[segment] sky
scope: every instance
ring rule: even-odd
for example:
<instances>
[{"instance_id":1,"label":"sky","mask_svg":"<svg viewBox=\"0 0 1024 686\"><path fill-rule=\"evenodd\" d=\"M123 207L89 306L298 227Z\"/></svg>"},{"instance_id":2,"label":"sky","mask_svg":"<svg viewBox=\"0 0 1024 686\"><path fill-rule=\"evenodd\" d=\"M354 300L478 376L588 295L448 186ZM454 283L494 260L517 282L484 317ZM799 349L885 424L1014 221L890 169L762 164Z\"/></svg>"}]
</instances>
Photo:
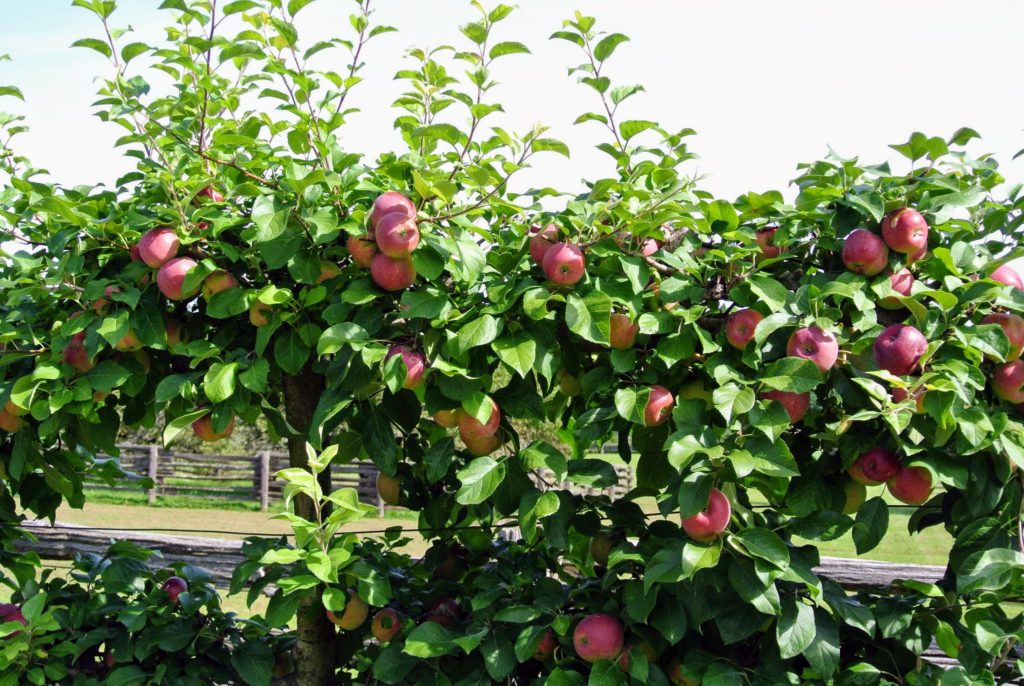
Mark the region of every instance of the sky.
<instances>
[{"instance_id":1,"label":"sky","mask_svg":"<svg viewBox=\"0 0 1024 686\"><path fill-rule=\"evenodd\" d=\"M996 153L1009 180L1024 181L1024 159L1009 160L1024 144L1024 90L1021 86L1023 3L1013 0L968 3L958 0L861 0L855 4L806 0L703 2L692 0L521 0L516 11L496 29L495 39L526 42L533 54L500 59L493 75L501 84L495 93L509 114L501 123L521 132L537 121L552 127L548 135L567 141L574 154L568 161L554 154L540 155L518 184L578 190L581 179L612 173L611 159L592 147L605 140L599 124L572 125L578 114L600 108L596 95L566 73L582 57L575 45L547 39L576 8L599 19L596 28L630 35L613 57L608 75L618 84L641 83L647 91L624 104L619 117L656 120L668 129L694 128L690 148L701 157L688 170L706 176L700 186L729 200L747 191L782 190L791 198L797 163L822 158L829 149L873 163L891 159L897 172L908 167L887 145L905 141L913 130L946 137L966 125L983 134L970 151ZM32 129L17 148L65 185L111 181L132 166L112 145L120 130L94 118L95 76L110 74L109 64L98 53L69 47L76 38L101 36L100 24L88 11L70 7L70 0L5 1L0 47L13 61L0 63L0 83L20 86L28 102L0 99L0 109L26 114ZM400 146L391 124L398 112L389 106L402 87L393 74L408 64L403 54L409 46L467 45L456 27L477 17L467 0L373 0L374 22L398 26L401 32L379 36L366 47L367 79L348 100L363 110L346 125L344 143L350 149L371 155ZM304 44L348 30L347 16L355 5L351 0L320 0L301 12L297 21ZM112 23L135 31L127 40L159 41L166 20L157 0L122 0Z\"/></svg>"}]
</instances>

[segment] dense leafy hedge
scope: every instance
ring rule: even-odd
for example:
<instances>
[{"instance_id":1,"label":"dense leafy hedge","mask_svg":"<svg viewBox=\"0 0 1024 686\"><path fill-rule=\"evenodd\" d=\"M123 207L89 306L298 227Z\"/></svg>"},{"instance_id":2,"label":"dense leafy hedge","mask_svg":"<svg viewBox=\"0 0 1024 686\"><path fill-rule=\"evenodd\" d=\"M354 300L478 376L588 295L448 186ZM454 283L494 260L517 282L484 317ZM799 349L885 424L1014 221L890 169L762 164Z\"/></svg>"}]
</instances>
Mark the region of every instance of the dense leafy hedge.
<instances>
[{"instance_id":1,"label":"dense leafy hedge","mask_svg":"<svg viewBox=\"0 0 1024 686\"><path fill-rule=\"evenodd\" d=\"M235 590L260 571L253 593L274 592L263 628L290 625L295 683L798 684L990 684L1020 670L1012 652L1024 626L1008 601L1020 596L1019 521L1024 440L1020 354L1024 283L1005 262L1021 255L1021 187L1007 187L994 158L964 152L976 132L963 128L947 139L916 134L899 146L901 171L835 156L801 167L793 201L774 191L716 200L687 175L689 131L622 115L642 88L611 83L604 66L626 39L578 13L552 36L578 47L581 65L569 69L599 102L577 122L602 129L616 171L574 196L549 187L513 193L508 180L537 154L569 154L540 128L517 135L501 127L502 105L490 99L494 71L530 49L497 34L511 7L477 8L457 47L410 51L395 124L408 148L368 161L345 150L341 132L364 59L380 32L364 0L351 19L356 38L308 45L299 42L302 0L167 0L169 42L149 47L112 27L113 2L75 0L98 15L107 31L77 43L109 58L115 74L102 83L98 114L126 131L119 143L139 166L112 186L64 188L5 149L0 214L12 246L3 262L3 394L0 510L7 521L81 503L86 471L118 478L118 465L96 461L122 426L151 426L163 412L168 443L189 427L209 439L262 416L289 443L293 466L286 473L294 545L252 540ZM147 576L121 552L106 570L130 566L135 577L99 574L111 604L96 604L88 559L77 582L33 584L23 573L6 577L31 622L0 654L8 681L29 664L59 674L76 663L38 646L83 646L80 627L128 626L146 611L154 623L136 639L96 636L77 656L103 643L125 659L106 683L181 683L172 671L267 684L280 642L219 615L212 591L168 609ZM850 532L860 553L872 550L889 529L888 504L876 482L916 509L910 529L943 526L955 539L945 580L852 595L814 573L820 543ZM417 512L432 551L420 562L396 553L397 531L378 544L338 530L367 514L352 492L325 493L317 476L356 457L370 457L385 474L389 496ZM611 438L637 470L638 487L624 500L578 496L535 478L541 466L578 485L609 485L614 471L589 448ZM368 606L395 608L406 624L386 646L372 640ZM564 452L543 439L524 443L511 422L555 422ZM162 633L179 624L194 651L154 663ZM944 675L918 658L933 640L962 666ZM257 667L245 672L224 651L237 643ZM508 520L522 529L519 543L494 542ZM3 141L22 130L19 118L4 116ZM347 49L351 66L338 72L328 66ZM336 635L326 611L347 628Z\"/></svg>"}]
</instances>

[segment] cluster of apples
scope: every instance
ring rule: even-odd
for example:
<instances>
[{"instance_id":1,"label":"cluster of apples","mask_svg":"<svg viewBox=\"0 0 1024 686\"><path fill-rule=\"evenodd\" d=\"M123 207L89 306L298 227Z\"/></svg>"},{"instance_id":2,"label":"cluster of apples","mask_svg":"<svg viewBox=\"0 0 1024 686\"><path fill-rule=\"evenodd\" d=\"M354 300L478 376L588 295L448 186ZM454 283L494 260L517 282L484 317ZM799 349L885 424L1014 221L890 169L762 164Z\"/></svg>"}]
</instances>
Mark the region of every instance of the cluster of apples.
<instances>
[{"instance_id":1,"label":"cluster of apples","mask_svg":"<svg viewBox=\"0 0 1024 686\"><path fill-rule=\"evenodd\" d=\"M503 442L500 431L501 412L497 403L491 397L491 412L486 422L482 422L462 409L444 410L436 412L433 416L434 420L444 428L458 428L461 439L471 453L476 456L486 455L495 451Z\"/></svg>"},{"instance_id":2,"label":"cluster of apples","mask_svg":"<svg viewBox=\"0 0 1024 686\"><path fill-rule=\"evenodd\" d=\"M327 609L326 616L333 624L346 631L355 631L363 625L369 616L370 607L358 594L354 589L348 589L346 601L343 611L339 614ZM376 612L371 622L371 634L382 644L387 644L402 632L404 621L402 614L392 607L385 607ZM423 616L423 622L432 621L448 627L453 626L461 615L461 610L455 600L443 598L432 605Z\"/></svg>"},{"instance_id":3,"label":"cluster of apples","mask_svg":"<svg viewBox=\"0 0 1024 686\"><path fill-rule=\"evenodd\" d=\"M586 270L586 261L582 248L578 245L561 240L558 227L554 224L548 224L543 227L536 226L531 229L531 237L529 243L529 250L531 258L543 271L547 279L556 286L566 288L573 286L582 279Z\"/></svg>"},{"instance_id":4,"label":"cluster of apples","mask_svg":"<svg viewBox=\"0 0 1024 686\"><path fill-rule=\"evenodd\" d=\"M420 234L417 226L415 205L406 195L389 190L376 198L369 216L369 230L366 236L348 236L347 247L355 264L362 268L370 270L371 277L378 286L387 291L397 291L406 289L416 281L416 271L411 255L420 242Z\"/></svg>"},{"instance_id":5,"label":"cluster of apples","mask_svg":"<svg viewBox=\"0 0 1024 686\"><path fill-rule=\"evenodd\" d=\"M842 512L849 514L855 512L866 499L866 487L886 484L890 493L901 502L911 505L920 505L927 501L932 491L932 474L926 467L903 465L896 454L886 448L876 447L863 453L847 471L852 480L843 485L847 498Z\"/></svg>"}]
</instances>

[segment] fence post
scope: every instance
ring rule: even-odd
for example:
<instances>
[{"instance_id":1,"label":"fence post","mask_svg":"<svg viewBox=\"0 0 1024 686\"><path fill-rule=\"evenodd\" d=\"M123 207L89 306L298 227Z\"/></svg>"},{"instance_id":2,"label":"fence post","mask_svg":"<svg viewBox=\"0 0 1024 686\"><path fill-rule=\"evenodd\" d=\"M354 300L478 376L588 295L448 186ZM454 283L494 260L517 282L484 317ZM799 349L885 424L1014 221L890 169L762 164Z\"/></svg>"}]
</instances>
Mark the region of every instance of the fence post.
<instances>
[{"instance_id":1,"label":"fence post","mask_svg":"<svg viewBox=\"0 0 1024 686\"><path fill-rule=\"evenodd\" d=\"M259 488L260 510L264 512L268 510L269 506L270 463L270 451L266 450L259 453Z\"/></svg>"},{"instance_id":2,"label":"fence post","mask_svg":"<svg viewBox=\"0 0 1024 686\"><path fill-rule=\"evenodd\" d=\"M155 445L149 445L148 472L148 477L152 480L153 486L149 489L147 494L148 498L148 504L152 505L156 503L157 493L158 461L159 457L159 446Z\"/></svg>"}]
</instances>

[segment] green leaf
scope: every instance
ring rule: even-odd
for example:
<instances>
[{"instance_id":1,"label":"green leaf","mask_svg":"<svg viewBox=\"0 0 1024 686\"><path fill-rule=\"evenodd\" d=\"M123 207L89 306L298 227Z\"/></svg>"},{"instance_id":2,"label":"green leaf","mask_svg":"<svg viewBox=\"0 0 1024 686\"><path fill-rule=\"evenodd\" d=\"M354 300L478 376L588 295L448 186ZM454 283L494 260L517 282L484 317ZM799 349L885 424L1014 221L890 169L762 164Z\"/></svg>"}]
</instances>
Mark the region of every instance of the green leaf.
<instances>
[{"instance_id":1,"label":"green leaf","mask_svg":"<svg viewBox=\"0 0 1024 686\"><path fill-rule=\"evenodd\" d=\"M276 659L271 648L267 643L254 640L250 640L239 643L231 652L231 660L232 664L244 681L251 686L269 686L273 669Z\"/></svg>"},{"instance_id":2,"label":"green leaf","mask_svg":"<svg viewBox=\"0 0 1024 686\"><path fill-rule=\"evenodd\" d=\"M619 128L620 134L626 142L635 136L647 130L659 128L657 122L642 120L628 120L620 123Z\"/></svg>"},{"instance_id":3,"label":"green leaf","mask_svg":"<svg viewBox=\"0 0 1024 686\"><path fill-rule=\"evenodd\" d=\"M812 644L815 634L815 621L813 608L792 596L788 596L783 599L782 606L782 613L777 622L776 633L780 656L784 659L790 659L800 654Z\"/></svg>"},{"instance_id":4,"label":"green leaf","mask_svg":"<svg viewBox=\"0 0 1024 686\"><path fill-rule=\"evenodd\" d=\"M456 648L452 633L435 621L427 621L414 628L405 640L404 652L415 657L426 658L440 657L449 653Z\"/></svg>"},{"instance_id":5,"label":"green leaf","mask_svg":"<svg viewBox=\"0 0 1024 686\"><path fill-rule=\"evenodd\" d=\"M286 329L276 337L274 344L274 358L278 365L288 374L297 374L305 365L310 353L310 348L302 339L298 331L291 329Z\"/></svg>"},{"instance_id":6,"label":"green leaf","mask_svg":"<svg viewBox=\"0 0 1024 686\"><path fill-rule=\"evenodd\" d=\"M231 398L235 391L236 385L237 371L239 367L238 363L218 363L212 364L204 377L204 393L213 404L224 402Z\"/></svg>"},{"instance_id":7,"label":"green leaf","mask_svg":"<svg viewBox=\"0 0 1024 686\"><path fill-rule=\"evenodd\" d=\"M118 364L112 361L107 360L98 364L87 373L85 378L89 381L92 388L97 391L103 391L108 392L122 385L131 376L128 371ZM30 377L22 377L27 379Z\"/></svg>"},{"instance_id":8,"label":"green leaf","mask_svg":"<svg viewBox=\"0 0 1024 686\"><path fill-rule=\"evenodd\" d=\"M597 61L602 62L609 58L620 44L630 40L628 36L620 33L613 33L604 37L594 48L594 56Z\"/></svg>"},{"instance_id":9,"label":"green leaf","mask_svg":"<svg viewBox=\"0 0 1024 686\"><path fill-rule=\"evenodd\" d=\"M123 666L117 667L107 675L104 682L105 686L135 686L141 684L149 680L150 675L139 667L132 665Z\"/></svg>"},{"instance_id":10,"label":"green leaf","mask_svg":"<svg viewBox=\"0 0 1024 686\"><path fill-rule=\"evenodd\" d=\"M754 392L750 389L730 383L713 390L713 401L716 408L722 415L727 422L731 422L734 418L747 412L753 407L756 399Z\"/></svg>"},{"instance_id":11,"label":"green leaf","mask_svg":"<svg viewBox=\"0 0 1024 686\"><path fill-rule=\"evenodd\" d=\"M461 504L469 505L482 503L492 495L504 479L506 471L506 464L497 462L489 456L483 456L475 459L457 473L457 477L462 485L456 493L456 501Z\"/></svg>"},{"instance_id":12,"label":"green leaf","mask_svg":"<svg viewBox=\"0 0 1024 686\"><path fill-rule=\"evenodd\" d=\"M600 291L593 291L583 298L573 293L567 297L565 315L567 325L571 331L591 342L602 344L608 344L610 332L610 318L613 304L611 297Z\"/></svg>"},{"instance_id":13,"label":"green leaf","mask_svg":"<svg viewBox=\"0 0 1024 686\"><path fill-rule=\"evenodd\" d=\"M961 564L957 571L957 591L962 594L985 590L998 590L1006 586L1014 576L1024 570L1024 556L1018 551L1010 549L992 549L973 553Z\"/></svg>"},{"instance_id":14,"label":"green leaf","mask_svg":"<svg viewBox=\"0 0 1024 686\"><path fill-rule=\"evenodd\" d=\"M775 532L764 528L748 528L740 531L735 536L751 556L763 559L784 570L788 567L790 560L789 550L784 542Z\"/></svg>"},{"instance_id":15,"label":"green leaf","mask_svg":"<svg viewBox=\"0 0 1024 686\"><path fill-rule=\"evenodd\" d=\"M759 376L759 381L770 389L799 393L811 391L819 385L823 379L820 371L814 363L805 359L787 356L779 359L767 366Z\"/></svg>"},{"instance_id":16,"label":"green leaf","mask_svg":"<svg viewBox=\"0 0 1024 686\"><path fill-rule=\"evenodd\" d=\"M530 54L530 49L521 42L507 41L495 44L489 51L489 57L492 59L511 54Z\"/></svg>"},{"instance_id":17,"label":"green leaf","mask_svg":"<svg viewBox=\"0 0 1024 686\"><path fill-rule=\"evenodd\" d=\"M863 554L875 548L883 538L887 530L889 517L888 506L881 497L875 497L862 504L858 511L853 532L853 538L856 550L859 555Z\"/></svg>"},{"instance_id":18,"label":"green leaf","mask_svg":"<svg viewBox=\"0 0 1024 686\"><path fill-rule=\"evenodd\" d=\"M209 413L209 409L201 409L178 417L168 423L163 433L163 442L165 446L169 446L174 439L184 430L190 427L193 422Z\"/></svg>"},{"instance_id":19,"label":"green leaf","mask_svg":"<svg viewBox=\"0 0 1024 686\"><path fill-rule=\"evenodd\" d=\"M820 677L826 680L838 669L840 657L839 628L834 618L824 610L820 608L814 608L815 631L813 640L803 653Z\"/></svg>"},{"instance_id":20,"label":"green leaf","mask_svg":"<svg viewBox=\"0 0 1024 686\"><path fill-rule=\"evenodd\" d=\"M790 292L784 285L772 278L762 273L756 273L749 276L746 281L751 291L764 303L769 307L773 314L784 308Z\"/></svg>"},{"instance_id":21,"label":"green leaf","mask_svg":"<svg viewBox=\"0 0 1024 686\"><path fill-rule=\"evenodd\" d=\"M99 39L83 38L72 43L72 47L83 47L94 50L108 58L112 57L112 52L108 43Z\"/></svg>"},{"instance_id":22,"label":"green leaf","mask_svg":"<svg viewBox=\"0 0 1024 686\"><path fill-rule=\"evenodd\" d=\"M501 321L491 315L484 315L464 325L459 331L455 340L460 355L473 348L489 344L496 339L501 329Z\"/></svg>"},{"instance_id":23,"label":"green leaf","mask_svg":"<svg viewBox=\"0 0 1024 686\"><path fill-rule=\"evenodd\" d=\"M533 151L538 152L548 151L555 152L569 159L570 155L570 150L566 144L558 140L550 138L536 138L531 143L531 147Z\"/></svg>"},{"instance_id":24,"label":"green leaf","mask_svg":"<svg viewBox=\"0 0 1024 686\"><path fill-rule=\"evenodd\" d=\"M330 327L323 332L317 344L317 355L321 356L336 353L349 345L355 349L360 349L362 345L352 345L356 343L361 343L369 340L369 335L363 327L353 322L343 322Z\"/></svg>"},{"instance_id":25,"label":"green leaf","mask_svg":"<svg viewBox=\"0 0 1024 686\"><path fill-rule=\"evenodd\" d=\"M519 331L514 334L496 339L492 345L499 358L521 376L525 378L531 371L536 359L537 345L535 340L525 331Z\"/></svg>"}]
</instances>

